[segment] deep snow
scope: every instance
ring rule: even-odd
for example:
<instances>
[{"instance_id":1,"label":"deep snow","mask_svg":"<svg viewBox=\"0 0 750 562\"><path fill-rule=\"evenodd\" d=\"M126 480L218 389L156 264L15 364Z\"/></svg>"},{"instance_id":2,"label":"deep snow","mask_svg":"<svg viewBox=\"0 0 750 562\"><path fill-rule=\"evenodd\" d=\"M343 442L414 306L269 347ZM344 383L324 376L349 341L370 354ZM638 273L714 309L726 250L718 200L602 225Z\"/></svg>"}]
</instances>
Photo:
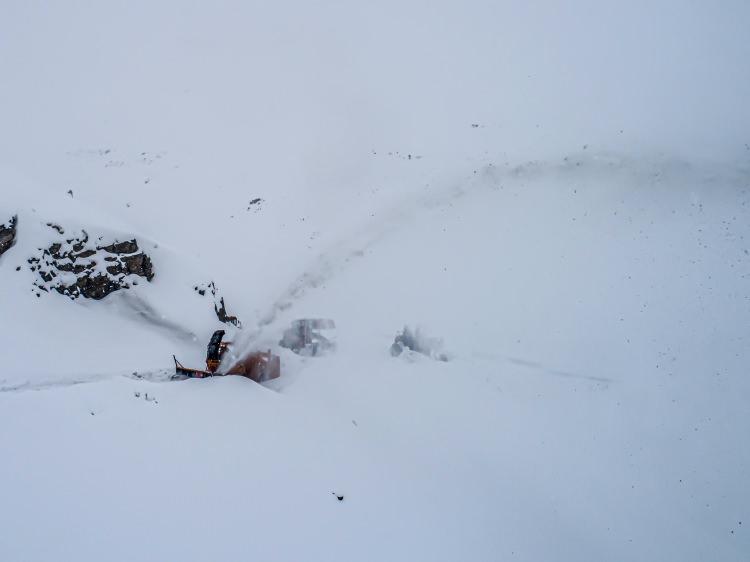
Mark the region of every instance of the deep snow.
<instances>
[{"instance_id":1,"label":"deep snow","mask_svg":"<svg viewBox=\"0 0 750 562\"><path fill-rule=\"evenodd\" d=\"M0 111L0 222L19 214L19 242L0 258L0 560L745 560L750 549L748 322L750 314L750 162L745 138L750 126L746 4L574 3L473 2L466 4L222 3L211 8L171 3L6 4L0 23ZM108 240L136 238L155 263L155 280L95 302L33 292L26 259L58 237L49 221ZM172 353L189 365L201 366L208 337L219 326L211 299L193 288L214 281L244 329L228 331L240 349L271 348L282 356L282 378L262 385L234 377L168 383ZM293 318L332 317L337 323L337 351L322 358L301 358L276 344ZM448 363L413 354L392 358L388 347L406 323L444 340Z\"/></svg>"}]
</instances>

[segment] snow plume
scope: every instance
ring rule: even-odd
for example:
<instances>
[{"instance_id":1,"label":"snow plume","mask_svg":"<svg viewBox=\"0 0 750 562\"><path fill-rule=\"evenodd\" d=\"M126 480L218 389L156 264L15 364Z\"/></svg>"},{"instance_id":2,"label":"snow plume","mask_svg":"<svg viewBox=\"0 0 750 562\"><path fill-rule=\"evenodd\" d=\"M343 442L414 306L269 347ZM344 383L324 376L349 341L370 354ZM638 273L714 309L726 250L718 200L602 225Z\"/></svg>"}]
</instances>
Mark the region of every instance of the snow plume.
<instances>
[{"instance_id":1,"label":"snow plume","mask_svg":"<svg viewBox=\"0 0 750 562\"><path fill-rule=\"evenodd\" d=\"M653 211L667 219L676 200L722 198L722 192L750 184L750 167L741 164L729 165L687 160L655 154L645 154L638 157L606 151L582 150L557 159L528 161L516 164L487 162L449 182L439 181L380 210L376 219L365 222L346 235L340 236L306 266L278 297L259 314L257 321L237 333L236 354L240 356L257 349L273 346L284 328L295 316L296 304L310 293L325 287L331 279L353 267L385 238L393 240L408 235L408 228L418 217L426 215L436 218L462 200L488 192L511 191L535 184L567 184L599 182L597 199L604 205L612 204L622 195L635 189L647 194ZM393 264L394 274L398 274L398 264ZM325 309L315 313L326 315Z\"/></svg>"}]
</instances>

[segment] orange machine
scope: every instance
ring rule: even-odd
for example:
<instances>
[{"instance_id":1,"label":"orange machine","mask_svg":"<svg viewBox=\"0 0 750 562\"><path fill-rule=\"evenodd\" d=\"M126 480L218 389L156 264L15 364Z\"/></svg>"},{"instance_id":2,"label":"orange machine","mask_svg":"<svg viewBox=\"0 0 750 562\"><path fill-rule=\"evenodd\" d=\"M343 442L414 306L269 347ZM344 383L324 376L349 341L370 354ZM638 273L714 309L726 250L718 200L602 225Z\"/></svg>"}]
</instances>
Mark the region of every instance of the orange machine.
<instances>
[{"instance_id":1,"label":"orange machine","mask_svg":"<svg viewBox=\"0 0 750 562\"><path fill-rule=\"evenodd\" d=\"M223 342L224 330L217 330L213 335L208 345L206 363L206 370L186 368L173 356L175 363L175 373L174 378L182 379L187 378L202 378L229 375L240 375L258 382L274 379L280 377L280 360L279 356L272 354L270 350L266 352L250 352L234 362L226 372L218 372L221 363L232 342Z\"/></svg>"}]
</instances>

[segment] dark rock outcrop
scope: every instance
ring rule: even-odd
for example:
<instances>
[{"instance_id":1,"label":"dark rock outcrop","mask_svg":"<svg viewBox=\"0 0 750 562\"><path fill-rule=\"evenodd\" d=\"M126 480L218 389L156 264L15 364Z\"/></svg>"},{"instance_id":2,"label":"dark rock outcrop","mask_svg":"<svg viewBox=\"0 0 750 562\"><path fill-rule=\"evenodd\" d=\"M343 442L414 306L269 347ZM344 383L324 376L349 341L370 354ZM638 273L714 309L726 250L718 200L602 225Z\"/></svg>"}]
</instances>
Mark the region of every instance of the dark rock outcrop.
<instances>
[{"instance_id":1,"label":"dark rock outcrop","mask_svg":"<svg viewBox=\"0 0 750 562\"><path fill-rule=\"evenodd\" d=\"M61 284L53 288L59 293L74 298L81 296L98 300L103 298L109 294L123 288L123 286L106 275L101 274L93 275L87 274L78 278L75 283L67 286Z\"/></svg>"},{"instance_id":2,"label":"dark rock outcrop","mask_svg":"<svg viewBox=\"0 0 750 562\"><path fill-rule=\"evenodd\" d=\"M115 243L97 248L113 254L132 254L139 251L138 247L137 242L134 238L133 240L122 242L115 242Z\"/></svg>"},{"instance_id":3,"label":"dark rock outcrop","mask_svg":"<svg viewBox=\"0 0 750 562\"><path fill-rule=\"evenodd\" d=\"M123 285L102 274L92 276L88 275L78 278L75 285L84 297L98 300L103 298L109 294L120 289Z\"/></svg>"},{"instance_id":4,"label":"dark rock outcrop","mask_svg":"<svg viewBox=\"0 0 750 562\"><path fill-rule=\"evenodd\" d=\"M214 282L213 281L206 283L201 283L194 286L194 290L199 296L205 296L209 291L214 303L214 310L218 319L223 323L231 324L238 327L242 326L241 321L235 316L228 314L224 300Z\"/></svg>"},{"instance_id":5,"label":"dark rock outcrop","mask_svg":"<svg viewBox=\"0 0 750 562\"><path fill-rule=\"evenodd\" d=\"M13 216L7 224L0 224L0 255L4 254L8 250L14 245L16 239L17 225L17 216Z\"/></svg>"},{"instance_id":6,"label":"dark rock outcrop","mask_svg":"<svg viewBox=\"0 0 750 562\"><path fill-rule=\"evenodd\" d=\"M111 261L113 265L107 266L107 272L113 275L127 275L131 274L143 277L150 281L154 278L153 265L149 257L144 253L140 253L135 255L127 256L112 260L105 258L106 261Z\"/></svg>"},{"instance_id":7,"label":"dark rock outcrop","mask_svg":"<svg viewBox=\"0 0 750 562\"><path fill-rule=\"evenodd\" d=\"M80 252L83 250L89 239L89 236L86 230L82 230L82 235L81 239L74 240L73 247L73 252ZM94 252L97 250L93 250Z\"/></svg>"},{"instance_id":8,"label":"dark rock outcrop","mask_svg":"<svg viewBox=\"0 0 750 562\"><path fill-rule=\"evenodd\" d=\"M144 253L140 253L135 255L121 258L126 270L126 273L144 277L150 282L154 276L152 260Z\"/></svg>"},{"instance_id":9,"label":"dark rock outcrop","mask_svg":"<svg viewBox=\"0 0 750 562\"><path fill-rule=\"evenodd\" d=\"M142 277L150 281L155 277L153 263L148 255L140 251L136 240L121 242L116 241L110 244L93 247L89 243L89 234L83 229L81 236L53 243L46 249L39 249L42 256L29 258L30 269L38 274L41 280L34 283L37 288L47 292L50 288L73 299L81 297L99 300L116 291L129 288L137 283L133 276ZM96 265L102 262L106 264L106 272Z\"/></svg>"},{"instance_id":10,"label":"dark rock outcrop","mask_svg":"<svg viewBox=\"0 0 750 562\"><path fill-rule=\"evenodd\" d=\"M73 253L69 254L70 259L74 261L77 259L84 259L92 256L96 254L96 250L91 249L87 250L81 251L77 253Z\"/></svg>"},{"instance_id":11,"label":"dark rock outcrop","mask_svg":"<svg viewBox=\"0 0 750 562\"><path fill-rule=\"evenodd\" d=\"M224 323L228 323L239 327L242 325L236 316L231 316L227 313L223 297L219 298L219 302L214 304L214 308L217 316L220 321Z\"/></svg>"}]
</instances>

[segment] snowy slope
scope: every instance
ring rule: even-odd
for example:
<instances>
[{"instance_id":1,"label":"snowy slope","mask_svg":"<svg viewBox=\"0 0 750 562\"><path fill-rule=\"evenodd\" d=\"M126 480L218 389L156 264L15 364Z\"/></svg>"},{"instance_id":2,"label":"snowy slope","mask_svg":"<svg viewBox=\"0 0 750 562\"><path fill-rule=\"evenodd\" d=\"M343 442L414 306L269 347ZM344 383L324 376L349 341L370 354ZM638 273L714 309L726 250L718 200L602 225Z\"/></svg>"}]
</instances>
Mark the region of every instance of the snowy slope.
<instances>
[{"instance_id":1,"label":"snowy slope","mask_svg":"<svg viewBox=\"0 0 750 562\"><path fill-rule=\"evenodd\" d=\"M748 42L744 32L750 13L743 2L685 7L678 2L578 3L573 7L551 1L529 6L521 2L318 4L223 3L208 8L173 2L46 5L7 3L0 23L0 75L9 87L0 89L0 223L18 214L18 243L0 258L0 450L0 560L745 560L750 549L748 362L750 199ZM154 262L155 279L95 301L37 292L27 259L60 238L48 222L107 241L135 239ZM241 349L273 348L282 358L282 378L261 385L239 378L167 382L173 353L188 365L202 365L207 338L225 327ZM337 322L337 351L324 357L302 358L276 345L285 327L299 317L331 317ZM388 354L394 335L407 323L443 340L449 362ZM212 298L194 291L212 280L243 325L240 331L217 321Z\"/></svg>"}]
</instances>

